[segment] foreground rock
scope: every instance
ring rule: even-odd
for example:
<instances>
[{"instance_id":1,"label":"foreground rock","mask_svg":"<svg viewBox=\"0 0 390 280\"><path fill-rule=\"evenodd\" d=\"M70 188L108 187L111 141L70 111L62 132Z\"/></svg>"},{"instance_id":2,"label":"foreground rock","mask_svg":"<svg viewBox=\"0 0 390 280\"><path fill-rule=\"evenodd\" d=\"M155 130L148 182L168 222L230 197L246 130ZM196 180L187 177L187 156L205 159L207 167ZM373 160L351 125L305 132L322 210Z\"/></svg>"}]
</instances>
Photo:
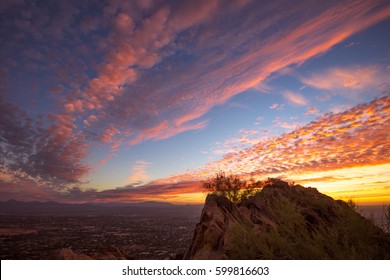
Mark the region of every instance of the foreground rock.
<instances>
[{"instance_id":1,"label":"foreground rock","mask_svg":"<svg viewBox=\"0 0 390 280\"><path fill-rule=\"evenodd\" d=\"M389 259L390 249L389 236L371 222L354 211L345 202L333 199L320 193L314 188L305 188L299 185L291 186L282 181L276 184L265 186L261 192L243 202L238 206L234 204L224 197L219 197L215 195L208 195L200 220L196 227L192 241L184 257L186 259Z\"/></svg>"}]
</instances>

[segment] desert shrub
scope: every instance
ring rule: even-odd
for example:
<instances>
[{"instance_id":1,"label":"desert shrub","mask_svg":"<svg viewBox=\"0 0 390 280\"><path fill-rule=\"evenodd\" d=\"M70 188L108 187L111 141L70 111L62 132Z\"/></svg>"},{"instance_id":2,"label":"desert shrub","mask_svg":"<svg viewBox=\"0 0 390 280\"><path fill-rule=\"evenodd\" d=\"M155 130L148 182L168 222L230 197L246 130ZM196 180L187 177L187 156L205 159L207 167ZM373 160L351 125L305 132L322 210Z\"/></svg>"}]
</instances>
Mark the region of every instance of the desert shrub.
<instances>
[{"instance_id":1,"label":"desert shrub","mask_svg":"<svg viewBox=\"0 0 390 280\"><path fill-rule=\"evenodd\" d=\"M262 183L258 181L249 183L245 180L242 180L239 176L235 175L227 175L223 172L218 172L215 177L203 183L204 189L210 193L227 198L234 203L239 203L243 200L255 194L261 187Z\"/></svg>"}]
</instances>

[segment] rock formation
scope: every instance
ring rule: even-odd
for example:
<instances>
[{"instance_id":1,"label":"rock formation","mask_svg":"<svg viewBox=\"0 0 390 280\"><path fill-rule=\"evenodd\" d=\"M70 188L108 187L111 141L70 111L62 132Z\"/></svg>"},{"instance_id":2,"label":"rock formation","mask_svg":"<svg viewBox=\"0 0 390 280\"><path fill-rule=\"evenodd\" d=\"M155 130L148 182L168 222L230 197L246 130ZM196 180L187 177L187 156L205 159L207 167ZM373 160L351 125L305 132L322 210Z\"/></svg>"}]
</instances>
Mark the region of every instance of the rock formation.
<instances>
[{"instance_id":1,"label":"rock formation","mask_svg":"<svg viewBox=\"0 0 390 280\"><path fill-rule=\"evenodd\" d=\"M192 241L183 258L188 259L390 259L390 248L389 236L371 222L354 211L346 202L335 200L319 192L314 188L305 188L299 185L291 186L285 182L281 181L276 184L266 185L260 192L236 205L226 198L211 194L207 196L200 220L195 229Z\"/></svg>"}]
</instances>

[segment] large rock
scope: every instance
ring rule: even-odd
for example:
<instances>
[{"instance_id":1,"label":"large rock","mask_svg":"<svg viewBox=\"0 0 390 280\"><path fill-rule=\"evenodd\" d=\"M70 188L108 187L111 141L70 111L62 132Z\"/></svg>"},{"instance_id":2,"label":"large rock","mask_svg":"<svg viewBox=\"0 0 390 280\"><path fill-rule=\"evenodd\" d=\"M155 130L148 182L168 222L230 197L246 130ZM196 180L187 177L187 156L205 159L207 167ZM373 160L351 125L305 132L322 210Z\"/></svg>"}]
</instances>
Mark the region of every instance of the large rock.
<instances>
[{"instance_id":1,"label":"large rock","mask_svg":"<svg viewBox=\"0 0 390 280\"><path fill-rule=\"evenodd\" d=\"M389 237L370 221L364 218L352 209L344 201L336 201L312 188L305 188L299 185L291 186L281 180L276 184L265 186L261 192L237 205L231 202L227 198L214 195L208 195L199 221L195 229L192 241L184 256L185 259L388 259L390 250Z\"/></svg>"}]
</instances>

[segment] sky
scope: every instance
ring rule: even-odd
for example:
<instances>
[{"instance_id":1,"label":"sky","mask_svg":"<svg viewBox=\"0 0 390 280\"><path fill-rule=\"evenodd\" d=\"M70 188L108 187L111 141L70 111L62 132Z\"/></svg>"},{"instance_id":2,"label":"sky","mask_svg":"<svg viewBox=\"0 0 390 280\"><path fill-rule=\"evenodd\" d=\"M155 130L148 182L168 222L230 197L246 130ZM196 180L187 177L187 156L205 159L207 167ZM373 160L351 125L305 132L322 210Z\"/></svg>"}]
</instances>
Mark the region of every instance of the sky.
<instances>
[{"instance_id":1,"label":"sky","mask_svg":"<svg viewBox=\"0 0 390 280\"><path fill-rule=\"evenodd\" d=\"M206 194L202 191L202 181L211 178L221 171L248 179L280 178L313 187L337 199L353 199L359 204L377 204L390 203L390 11L390 1L253 1L249 0L153 1L44 1L4 0L0 5L0 200L83 202L116 202L165 201L175 203L203 203Z\"/></svg>"}]
</instances>

